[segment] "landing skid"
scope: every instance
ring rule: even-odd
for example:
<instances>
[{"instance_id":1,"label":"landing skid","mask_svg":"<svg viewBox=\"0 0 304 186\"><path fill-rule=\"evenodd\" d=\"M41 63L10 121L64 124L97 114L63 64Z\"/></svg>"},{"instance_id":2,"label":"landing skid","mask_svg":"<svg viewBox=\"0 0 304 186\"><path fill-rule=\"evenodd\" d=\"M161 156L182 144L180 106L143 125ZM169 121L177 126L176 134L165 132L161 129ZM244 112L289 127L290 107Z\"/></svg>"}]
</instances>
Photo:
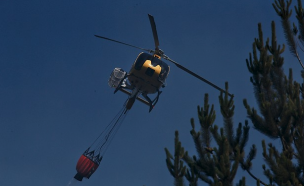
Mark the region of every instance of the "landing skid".
<instances>
[{"instance_id":1,"label":"landing skid","mask_svg":"<svg viewBox=\"0 0 304 186\"><path fill-rule=\"evenodd\" d=\"M124 93L128 95L129 97L130 95L128 102L129 103L127 107L128 110L131 109L132 106L136 98L138 101L139 101L145 104L150 107L149 110L150 113L158 101L159 100L159 96L163 92L158 90L158 93L155 99L153 100L150 99L147 95L148 94L142 94L145 99L142 98L136 95L136 97L135 99L135 96L130 92L124 88L120 87L121 88L117 89Z\"/></svg>"},{"instance_id":2,"label":"landing skid","mask_svg":"<svg viewBox=\"0 0 304 186\"><path fill-rule=\"evenodd\" d=\"M147 95L148 94L142 94L145 99L149 102L149 105L150 107L149 111L150 113L158 101L159 99L159 97L162 92L163 91L159 91L157 88L157 94L156 98L152 101Z\"/></svg>"},{"instance_id":3,"label":"landing skid","mask_svg":"<svg viewBox=\"0 0 304 186\"><path fill-rule=\"evenodd\" d=\"M142 93L142 96L146 99L139 97L140 93L141 93L139 89L136 89L136 90L127 83L127 77L130 75L126 74L121 80L117 86L114 92L114 94L119 90L129 95L129 98L126 106L127 110L130 110L134 103L136 99L145 104L149 106L149 112L151 112L154 107L157 103L159 99L159 97L162 92L157 89L157 96L152 100L148 97L147 93ZM127 91L129 90L133 92L131 92Z\"/></svg>"}]
</instances>

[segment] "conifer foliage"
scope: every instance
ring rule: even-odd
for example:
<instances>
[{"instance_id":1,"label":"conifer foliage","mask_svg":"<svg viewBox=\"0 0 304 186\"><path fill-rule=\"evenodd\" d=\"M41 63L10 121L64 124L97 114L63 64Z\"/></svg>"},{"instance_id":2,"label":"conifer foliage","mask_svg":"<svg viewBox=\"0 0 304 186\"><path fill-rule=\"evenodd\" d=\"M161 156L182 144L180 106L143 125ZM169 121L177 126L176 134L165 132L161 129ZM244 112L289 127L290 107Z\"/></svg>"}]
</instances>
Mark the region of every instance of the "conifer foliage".
<instances>
[{"instance_id":1,"label":"conifer foliage","mask_svg":"<svg viewBox=\"0 0 304 186\"><path fill-rule=\"evenodd\" d=\"M289 75L285 75L283 69L284 59L281 55L284 51L284 44L282 48L277 43L275 28L275 23L272 21L272 36L271 43L268 38L264 44L261 24L258 25L259 37L253 44L253 56L250 55L249 60L246 61L249 72L252 74L251 81L255 91L255 95L258 105L258 110L249 106L245 99L244 104L247 110L247 113L255 128L262 133L271 138L280 140L282 149L278 149L272 144L266 145L264 139L262 142L263 153L262 154L267 165L263 165L264 173L269 180L269 185L304 185L304 179L303 175L304 167L304 140L304 106L303 85L293 80L293 71L289 68ZM284 31L286 40L291 53L295 56L303 68L296 48L299 46L298 39L303 41L301 34L296 39L297 29L293 23L294 30L291 29L289 19L293 12L289 8L291 4L291 0L287 1L280 0L273 3L273 7L281 18L282 23L282 27ZM300 0L298 0L298 6L295 6L301 32L303 30L303 9ZM304 80L303 72L302 77Z\"/></svg>"},{"instance_id":2,"label":"conifer foliage","mask_svg":"<svg viewBox=\"0 0 304 186\"><path fill-rule=\"evenodd\" d=\"M254 157L256 152L255 146L252 147L248 157L245 158L245 153L244 148L249 136L249 127L247 121L244 125L239 122L235 135L233 118L234 112L234 103L232 98L229 98L227 94L221 93L219 100L221 107L221 112L224 122L224 127L219 129L219 127L214 124L215 116L214 105L210 105L208 101L208 94L205 94L204 103L203 107L198 106L199 129L197 129L193 117L191 120L192 131L191 129L190 133L192 137L197 151L197 155L190 156L187 151L185 152L178 138L178 131L175 132L175 147L174 158L166 147L165 149L167 158L166 159L168 170L175 179L175 186L184 185L183 176L188 180L190 186L196 186L199 179L211 185L217 185L228 186L233 185L233 181L238 169L241 164L243 169L250 171L251 161ZM245 177L239 183L240 186L245 185ZM211 146L211 140L215 141L216 146ZM228 85L226 82L226 89L228 92ZM184 161L187 165L182 165Z\"/></svg>"},{"instance_id":3,"label":"conifer foliage","mask_svg":"<svg viewBox=\"0 0 304 186\"><path fill-rule=\"evenodd\" d=\"M269 168L263 165L264 173L269 180L269 185L304 185L303 172L303 146L299 146L298 144L304 145L304 135L303 131L304 117L304 101L300 94L300 84L293 80L292 71L290 68L288 77L284 74L283 69L284 58L280 56L284 51L284 45L281 50L281 46L276 43L275 23L272 21L272 41L270 42L268 38L264 44L261 24L258 24L259 36L253 44L253 53L246 62L249 72L252 74L251 79L255 92L255 96L258 104L258 110L250 107L245 99L244 104L247 110L247 113L255 128L262 133L271 138L275 139L279 139L282 144L282 151L271 144L267 148L264 139L262 142L263 152L262 154ZM293 163L297 160L297 164Z\"/></svg>"},{"instance_id":4,"label":"conifer foliage","mask_svg":"<svg viewBox=\"0 0 304 186\"><path fill-rule=\"evenodd\" d=\"M189 186L198 186L198 179L212 186L229 186L235 183L239 186L246 186L245 176L237 182L233 180L239 168L247 172L249 176L256 180L256 185L285 185L304 186L304 84L294 81L292 68L286 74L283 69L284 61L283 54L286 46L277 44L275 21L271 23L272 36L265 41L263 36L262 25L258 23L258 38L254 39L252 46L253 50L246 62L248 70L251 75L250 81L253 86L254 94L257 104L257 108L251 107L246 99L243 100L247 115L254 128L269 138L279 141L281 145L277 147L271 143L267 145L264 139L261 144L262 154L265 164L260 166L268 180L261 180L251 173L252 161L258 152L254 144L245 155L245 147L249 137L249 126L248 122L236 124L233 120L234 112L234 101L222 92L219 97L219 103L223 120L223 127L219 128L215 123L215 116L214 105L210 105L208 101L208 94L205 94L203 106L197 108L198 125L192 117L190 121L192 128L190 132L196 148L196 155L189 155L179 140L178 131L175 132L175 150L173 156L165 147L167 168L175 180L175 186L184 186L187 179ZM297 0L295 8L297 24L291 24L292 10L291 11L292 0L274 0L272 6L280 18L286 41L289 50L295 57L303 69L304 67L300 59L298 52L304 49L304 11L301 0ZM300 76L304 79L304 69ZM228 82L225 88L228 92Z\"/></svg>"},{"instance_id":5,"label":"conifer foliage","mask_svg":"<svg viewBox=\"0 0 304 186\"><path fill-rule=\"evenodd\" d=\"M270 138L279 139L282 145L282 149L277 149L274 145L270 144L266 147L265 141L262 141L263 152L263 156L268 166L263 165L264 173L269 180L269 185L304 185L303 169L304 151L303 147L304 143L304 135L303 131L304 123L304 114L303 85L293 80L293 73L291 68L287 77L285 74L282 67L285 59L280 55L284 52L284 45L281 49L277 42L275 30L275 23L272 21L272 39L271 44L268 39L264 45L261 23L259 25L259 38L254 40L253 49L253 57L250 55L247 65L249 71L252 75L251 80L255 91L255 95L258 105L258 112L255 108L251 108L245 99L244 104L247 110L248 115L256 129ZM290 51L302 65L297 50L298 45L297 40L294 36L298 31L294 23L294 33L290 27L289 19L292 14L289 8L291 1L275 1L273 5L275 10L281 18L286 40L289 47ZM299 22L300 30L303 30L303 9L300 0L295 8ZM302 39L301 34L297 39ZM303 73L302 78L304 79Z\"/></svg>"}]
</instances>

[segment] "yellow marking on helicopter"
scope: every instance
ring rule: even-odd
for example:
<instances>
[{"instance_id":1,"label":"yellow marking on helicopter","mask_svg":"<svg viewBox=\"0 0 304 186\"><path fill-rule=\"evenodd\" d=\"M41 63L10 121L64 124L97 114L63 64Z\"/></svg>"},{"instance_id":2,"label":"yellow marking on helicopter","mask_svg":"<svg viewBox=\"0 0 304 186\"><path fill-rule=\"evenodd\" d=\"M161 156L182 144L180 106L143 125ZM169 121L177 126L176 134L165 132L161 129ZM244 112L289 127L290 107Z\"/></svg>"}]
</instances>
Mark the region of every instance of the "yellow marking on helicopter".
<instances>
[{"instance_id":1,"label":"yellow marking on helicopter","mask_svg":"<svg viewBox=\"0 0 304 186\"><path fill-rule=\"evenodd\" d=\"M160 77L162 70L165 71L161 66L164 62L163 62L157 58L151 56L151 55L144 53L140 53L132 66L132 67L129 73L128 79L132 86L136 87L142 91L143 92L149 93L149 94L157 92L163 84L163 83L164 82L160 81ZM148 58L153 58L151 59L146 59Z\"/></svg>"},{"instance_id":2,"label":"yellow marking on helicopter","mask_svg":"<svg viewBox=\"0 0 304 186\"><path fill-rule=\"evenodd\" d=\"M132 85L139 88L140 90L144 92L155 93L157 90L162 84L158 79L159 76L161 71L161 67L159 65L155 66L152 65L150 60L146 60L139 71L134 68L133 67L130 71L130 75L128 78L131 84Z\"/></svg>"}]
</instances>

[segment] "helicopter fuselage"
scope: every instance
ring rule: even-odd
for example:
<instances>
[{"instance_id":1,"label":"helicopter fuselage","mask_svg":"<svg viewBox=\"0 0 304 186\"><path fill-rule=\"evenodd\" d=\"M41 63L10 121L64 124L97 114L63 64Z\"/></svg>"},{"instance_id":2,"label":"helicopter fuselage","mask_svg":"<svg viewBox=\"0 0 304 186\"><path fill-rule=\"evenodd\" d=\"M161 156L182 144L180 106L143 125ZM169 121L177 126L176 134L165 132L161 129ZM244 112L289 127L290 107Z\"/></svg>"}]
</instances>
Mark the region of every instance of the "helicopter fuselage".
<instances>
[{"instance_id":1,"label":"helicopter fuselage","mask_svg":"<svg viewBox=\"0 0 304 186\"><path fill-rule=\"evenodd\" d=\"M111 74L108 82L109 86L115 88L114 94L119 90L125 93L129 96L126 106L127 110L130 110L132 106L136 99L149 106L151 111L157 102L161 93L160 89L165 86L165 81L170 71L170 67L157 56L142 52L138 56L130 69L129 74L120 68L115 68ZM157 93L156 97L152 101L147 94L153 94ZM140 97L141 94L143 98Z\"/></svg>"},{"instance_id":2,"label":"helicopter fuselage","mask_svg":"<svg viewBox=\"0 0 304 186\"><path fill-rule=\"evenodd\" d=\"M153 94L159 91L160 88L164 86L165 82L170 70L170 68L166 63L162 61L156 56L146 53L140 53L133 64L128 74L128 80L132 88L132 89L136 89L138 90L143 94Z\"/></svg>"}]
</instances>

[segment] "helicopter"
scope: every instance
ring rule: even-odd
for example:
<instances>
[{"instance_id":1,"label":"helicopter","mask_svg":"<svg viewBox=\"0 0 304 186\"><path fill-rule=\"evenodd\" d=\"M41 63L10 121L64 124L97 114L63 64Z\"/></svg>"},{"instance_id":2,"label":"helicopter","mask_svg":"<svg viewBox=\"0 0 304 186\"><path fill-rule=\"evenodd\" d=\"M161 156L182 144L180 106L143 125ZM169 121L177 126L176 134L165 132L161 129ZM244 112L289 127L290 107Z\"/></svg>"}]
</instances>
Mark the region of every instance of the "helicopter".
<instances>
[{"instance_id":1,"label":"helicopter","mask_svg":"<svg viewBox=\"0 0 304 186\"><path fill-rule=\"evenodd\" d=\"M109 86L115 88L114 93L121 91L129 96L125 106L126 110L130 110L134 103L136 99L143 103L149 106L149 111L150 113L158 101L161 93L160 89L165 87L165 82L168 75L170 71L170 67L162 60L162 58L174 64L179 68L213 87L221 91L226 93L233 98L233 95L219 87L209 81L181 65L165 55L164 51L159 48L159 41L155 23L153 15L148 14L149 19L152 30L155 46L155 50L147 49L139 47L119 41L98 35L95 35L95 37L107 40L145 51L140 53L137 57L128 73L120 68L115 68L111 74L108 82ZM156 97L152 101L148 94L154 94L157 93Z\"/></svg>"}]
</instances>

